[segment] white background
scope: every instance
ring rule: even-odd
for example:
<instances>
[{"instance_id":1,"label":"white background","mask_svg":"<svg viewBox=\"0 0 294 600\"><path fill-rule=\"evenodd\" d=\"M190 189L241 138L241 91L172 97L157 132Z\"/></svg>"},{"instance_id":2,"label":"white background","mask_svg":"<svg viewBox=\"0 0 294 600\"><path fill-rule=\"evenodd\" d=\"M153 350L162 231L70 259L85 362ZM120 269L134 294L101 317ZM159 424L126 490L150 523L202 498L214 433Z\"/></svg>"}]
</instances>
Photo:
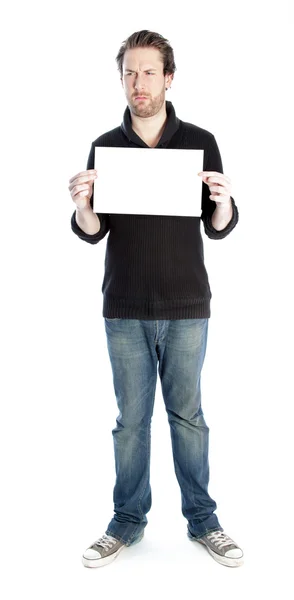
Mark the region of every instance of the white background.
<instances>
[{"instance_id":1,"label":"white background","mask_svg":"<svg viewBox=\"0 0 294 600\"><path fill-rule=\"evenodd\" d=\"M1 433L1 587L7 587L2 597L59 598L150 598L151 594L169 597L245 598L284 592L292 583L293 519L293 462L293 383L293 123L290 92L293 15L288 1L161 3L39 2L12 2L2 11L1 176L1 342L2 348ZM81 564L82 551L103 533L113 514L114 462L112 432L117 412L102 313L102 284L107 237L95 246L83 242L71 231L70 220L75 207L68 190L69 178L85 168L92 140L121 123L126 104L115 59L121 44L132 32L146 28L163 34L173 46L177 70L167 99L172 101L178 117L213 132L220 149L225 174L231 178L232 190L241 218L235 230L223 240L210 240L203 233L206 262L212 293L208 346L202 377L203 411L210 430L210 494L218 504L216 513L226 532L244 549L244 566L234 570L219 565L200 544L189 542L172 460L169 428L158 379L152 427L151 481L153 502L143 542L122 552L112 565L91 571Z\"/></svg>"}]
</instances>

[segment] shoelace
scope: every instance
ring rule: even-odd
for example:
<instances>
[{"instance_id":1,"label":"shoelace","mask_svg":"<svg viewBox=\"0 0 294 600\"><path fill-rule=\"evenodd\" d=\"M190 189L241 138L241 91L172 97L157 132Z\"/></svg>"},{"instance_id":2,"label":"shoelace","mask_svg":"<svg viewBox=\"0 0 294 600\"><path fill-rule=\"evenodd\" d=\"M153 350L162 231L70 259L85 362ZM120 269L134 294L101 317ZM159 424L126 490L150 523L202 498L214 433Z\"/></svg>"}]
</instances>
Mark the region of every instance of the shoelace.
<instances>
[{"instance_id":1,"label":"shoelace","mask_svg":"<svg viewBox=\"0 0 294 600\"><path fill-rule=\"evenodd\" d=\"M95 541L92 545L98 545L103 547L108 550L109 549L117 542L117 540L110 536L104 535L102 537Z\"/></svg>"},{"instance_id":2,"label":"shoelace","mask_svg":"<svg viewBox=\"0 0 294 600\"><path fill-rule=\"evenodd\" d=\"M234 541L227 535L223 532L221 531L215 531L208 534L207 535L207 536L214 544L220 548L231 545L231 544L236 545Z\"/></svg>"}]
</instances>

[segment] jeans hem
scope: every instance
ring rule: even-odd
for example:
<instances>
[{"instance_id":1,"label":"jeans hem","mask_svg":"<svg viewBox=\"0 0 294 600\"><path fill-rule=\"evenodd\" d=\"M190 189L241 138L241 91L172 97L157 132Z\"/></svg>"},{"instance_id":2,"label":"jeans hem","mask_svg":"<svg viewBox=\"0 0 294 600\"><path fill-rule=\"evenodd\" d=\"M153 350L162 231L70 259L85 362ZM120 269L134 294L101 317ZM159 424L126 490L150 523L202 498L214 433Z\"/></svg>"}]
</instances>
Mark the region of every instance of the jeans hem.
<instances>
[{"instance_id":1,"label":"jeans hem","mask_svg":"<svg viewBox=\"0 0 294 600\"><path fill-rule=\"evenodd\" d=\"M132 545L142 534L144 530L144 527L142 531L142 529L140 529L139 534L137 529L135 529L131 535L124 535L123 537L109 529L106 530L106 534L111 536L118 540L122 543L128 546Z\"/></svg>"},{"instance_id":2,"label":"jeans hem","mask_svg":"<svg viewBox=\"0 0 294 600\"><path fill-rule=\"evenodd\" d=\"M225 530L221 527L216 527L214 528L205 529L207 530L205 532L198 535L193 535L190 531L188 528L188 537L191 539L199 539L210 533L214 531L223 531Z\"/></svg>"}]
</instances>

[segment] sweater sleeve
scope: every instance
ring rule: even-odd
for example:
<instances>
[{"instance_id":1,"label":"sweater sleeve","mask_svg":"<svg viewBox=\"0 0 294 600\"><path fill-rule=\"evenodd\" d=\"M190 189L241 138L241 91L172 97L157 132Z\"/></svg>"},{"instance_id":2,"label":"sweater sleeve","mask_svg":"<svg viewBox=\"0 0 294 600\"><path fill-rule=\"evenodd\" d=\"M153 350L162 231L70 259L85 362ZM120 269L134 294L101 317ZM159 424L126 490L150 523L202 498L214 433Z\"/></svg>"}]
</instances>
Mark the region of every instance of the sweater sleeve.
<instances>
[{"instance_id":1,"label":"sweater sleeve","mask_svg":"<svg viewBox=\"0 0 294 600\"><path fill-rule=\"evenodd\" d=\"M202 206L201 204L202 211L201 218L203 222L205 232L208 237L212 239L222 239L228 235L234 228L238 222L239 218L238 210L233 197L231 197L233 212L232 218L224 229L219 231L214 228L211 221L212 215L216 207L216 202L209 198L210 193L209 186L203 182L202 185ZM204 159L204 171L215 171L223 174L223 167L220 152L214 136L212 135L209 147L206 155Z\"/></svg>"},{"instance_id":2,"label":"sweater sleeve","mask_svg":"<svg viewBox=\"0 0 294 600\"><path fill-rule=\"evenodd\" d=\"M109 231L110 227L109 219L109 215L105 213L96 213L99 219L100 223L100 228L99 232L91 235L84 232L79 226L76 221L75 214L76 216L76 209L71 218L71 227L73 232L82 240L87 242L91 244L95 244L102 240ZM92 143L87 163L87 170L94 169L95 151L95 146L93 141ZM93 202L94 190L90 200L91 209L93 209Z\"/></svg>"}]
</instances>

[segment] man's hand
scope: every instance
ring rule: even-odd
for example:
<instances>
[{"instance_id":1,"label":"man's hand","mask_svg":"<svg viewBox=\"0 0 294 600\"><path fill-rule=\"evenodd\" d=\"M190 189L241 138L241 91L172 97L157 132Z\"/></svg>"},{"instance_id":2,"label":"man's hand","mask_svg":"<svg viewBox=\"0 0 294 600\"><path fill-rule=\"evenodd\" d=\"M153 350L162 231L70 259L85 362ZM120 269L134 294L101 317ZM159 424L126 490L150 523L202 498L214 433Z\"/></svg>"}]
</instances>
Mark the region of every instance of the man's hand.
<instances>
[{"instance_id":1,"label":"man's hand","mask_svg":"<svg viewBox=\"0 0 294 600\"><path fill-rule=\"evenodd\" d=\"M207 184L212 195L209 196L210 199L215 201L217 206L222 206L222 207L231 205L231 181L228 177L221 173L210 171L204 171L197 174L202 177L203 182Z\"/></svg>"},{"instance_id":2,"label":"man's hand","mask_svg":"<svg viewBox=\"0 0 294 600\"><path fill-rule=\"evenodd\" d=\"M85 171L80 172L69 180L70 186L69 184L68 188L71 194L72 199L75 203L78 210L92 210L90 203L90 199L92 195L93 191L93 187L94 181L97 177L97 169L90 169Z\"/></svg>"}]
</instances>

